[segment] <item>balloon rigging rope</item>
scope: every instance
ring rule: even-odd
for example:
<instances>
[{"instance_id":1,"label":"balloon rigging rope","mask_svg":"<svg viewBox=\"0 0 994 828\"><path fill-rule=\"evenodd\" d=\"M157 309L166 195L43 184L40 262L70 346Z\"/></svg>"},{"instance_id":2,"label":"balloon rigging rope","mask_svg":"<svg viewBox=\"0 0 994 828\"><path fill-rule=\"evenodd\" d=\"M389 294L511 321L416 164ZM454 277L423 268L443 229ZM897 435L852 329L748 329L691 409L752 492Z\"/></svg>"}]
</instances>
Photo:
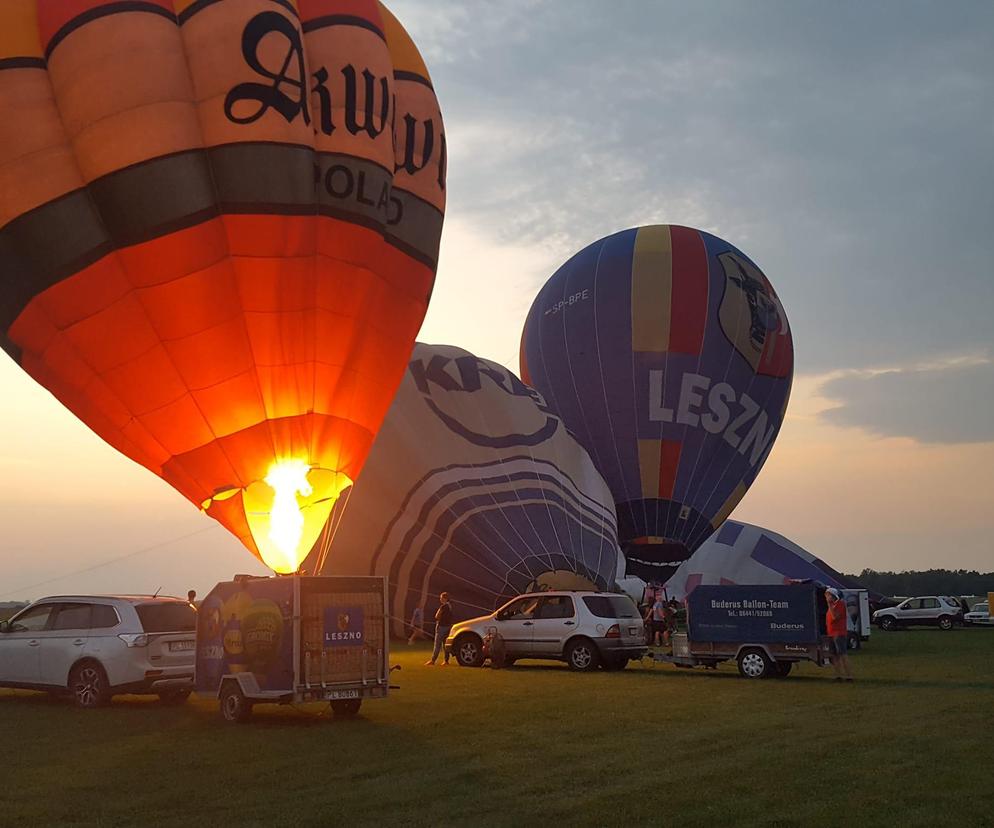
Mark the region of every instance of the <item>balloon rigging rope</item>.
<instances>
[{"instance_id":1,"label":"balloon rigging rope","mask_svg":"<svg viewBox=\"0 0 994 828\"><path fill-rule=\"evenodd\" d=\"M220 524L211 524L196 531L133 551L72 572L66 573L50 579L21 587L4 593L0 593L0 599L14 594L21 593L96 570L103 567L144 554L199 535L220 528Z\"/></svg>"}]
</instances>

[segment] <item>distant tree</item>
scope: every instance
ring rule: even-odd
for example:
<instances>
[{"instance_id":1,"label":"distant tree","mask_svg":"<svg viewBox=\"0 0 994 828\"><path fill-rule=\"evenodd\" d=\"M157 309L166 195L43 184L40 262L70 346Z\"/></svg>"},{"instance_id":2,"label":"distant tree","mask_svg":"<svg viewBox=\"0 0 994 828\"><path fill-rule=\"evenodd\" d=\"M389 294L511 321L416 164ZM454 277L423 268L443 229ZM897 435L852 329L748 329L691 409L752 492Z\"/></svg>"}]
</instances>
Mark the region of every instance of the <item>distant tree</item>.
<instances>
[{"instance_id":1,"label":"distant tree","mask_svg":"<svg viewBox=\"0 0 994 828\"><path fill-rule=\"evenodd\" d=\"M879 592L885 595L910 596L929 594L960 596L975 595L985 595L990 591L994 591L994 572L981 573L974 570L962 570L932 569L924 571L878 571L867 568L857 575L850 576L862 583L867 588Z\"/></svg>"}]
</instances>

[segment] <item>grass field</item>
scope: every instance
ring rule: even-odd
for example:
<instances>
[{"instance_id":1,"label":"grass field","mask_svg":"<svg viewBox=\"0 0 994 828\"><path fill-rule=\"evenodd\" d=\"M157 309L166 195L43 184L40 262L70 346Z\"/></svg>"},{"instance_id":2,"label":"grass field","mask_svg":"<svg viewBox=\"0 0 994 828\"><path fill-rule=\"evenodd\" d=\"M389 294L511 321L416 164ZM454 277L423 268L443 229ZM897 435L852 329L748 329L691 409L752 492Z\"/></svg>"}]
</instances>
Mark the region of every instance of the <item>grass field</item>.
<instances>
[{"instance_id":1,"label":"grass field","mask_svg":"<svg viewBox=\"0 0 994 828\"><path fill-rule=\"evenodd\" d=\"M85 713L42 694L0 690L0 729L7 753L0 783L0 825L92 824L109 825L522 825L749 825L806 826L830 820L848 826L976 826L994 823L994 629L941 631L875 632L867 648L853 658L858 680L853 685L833 683L829 671L805 664L786 680L746 681L728 664L717 673L634 666L622 673L575 674L556 664L528 663L506 670L424 667L425 650L398 644L392 660L404 667L396 677L402 688L385 701L367 702L357 721L334 721L321 705L296 708L259 707L251 725L223 724L214 701L194 699L178 710L135 698L119 698L108 708Z\"/></svg>"}]
</instances>

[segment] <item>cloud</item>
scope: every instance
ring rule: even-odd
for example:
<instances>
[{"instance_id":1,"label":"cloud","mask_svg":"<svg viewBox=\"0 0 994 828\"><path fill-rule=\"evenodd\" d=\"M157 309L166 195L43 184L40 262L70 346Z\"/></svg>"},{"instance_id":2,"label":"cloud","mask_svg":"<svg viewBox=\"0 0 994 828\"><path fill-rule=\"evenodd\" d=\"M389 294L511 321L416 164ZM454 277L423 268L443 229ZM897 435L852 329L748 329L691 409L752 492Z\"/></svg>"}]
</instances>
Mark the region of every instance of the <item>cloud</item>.
<instances>
[{"instance_id":1,"label":"cloud","mask_svg":"<svg viewBox=\"0 0 994 828\"><path fill-rule=\"evenodd\" d=\"M836 402L836 406L822 411L820 417L836 425L859 427L879 436L908 437L924 443L971 443L994 442L994 358L981 356L949 360L908 368L846 373L829 380L821 386L820 394Z\"/></svg>"},{"instance_id":2,"label":"cloud","mask_svg":"<svg viewBox=\"0 0 994 828\"><path fill-rule=\"evenodd\" d=\"M552 251L560 262L589 242L625 227L656 222L684 223L723 235L757 260L778 290L794 327L799 369L813 374L845 365L862 367L986 344L994 300L990 217L994 212L994 171L988 155L994 134L989 117L994 101L994 4L959 4L955 15L931 4L888 2L873 4L608 4L586 0L566 4L520 0L499 4L476 2L442 6L422 0L400 0L391 5L425 51L443 108L450 144L449 214L473 223L495 241ZM528 287L537 293L545 273Z\"/></svg>"}]
</instances>

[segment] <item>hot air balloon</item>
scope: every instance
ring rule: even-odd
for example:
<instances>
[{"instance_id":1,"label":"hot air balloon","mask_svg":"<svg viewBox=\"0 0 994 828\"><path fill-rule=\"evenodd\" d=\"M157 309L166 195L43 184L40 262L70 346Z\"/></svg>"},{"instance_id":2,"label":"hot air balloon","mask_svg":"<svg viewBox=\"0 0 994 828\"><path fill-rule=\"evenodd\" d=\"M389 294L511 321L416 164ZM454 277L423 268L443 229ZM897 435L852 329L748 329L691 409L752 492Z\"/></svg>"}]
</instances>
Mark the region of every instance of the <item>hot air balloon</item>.
<instances>
[{"instance_id":1,"label":"hot air balloon","mask_svg":"<svg viewBox=\"0 0 994 828\"><path fill-rule=\"evenodd\" d=\"M404 29L377 0L151 0L125 3L90 0L4 0L0 7L0 208L0 346L105 441L158 475L220 522L277 572L293 572L321 529L339 492L357 477L407 363L433 284L443 215L446 148L437 102L424 62Z\"/></svg>"},{"instance_id":2,"label":"hot air balloon","mask_svg":"<svg viewBox=\"0 0 994 828\"><path fill-rule=\"evenodd\" d=\"M777 436L789 396L793 365L792 339L786 316L769 280L744 253L716 236L686 227L661 225L626 230L597 241L573 256L544 285L530 309L521 341L522 380L535 387L585 448L610 487L616 502L619 536L631 574L660 584L725 520L758 474Z\"/></svg>"},{"instance_id":3,"label":"hot air balloon","mask_svg":"<svg viewBox=\"0 0 994 828\"><path fill-rule=\"evenodd\" d=\"M321 544L304 568L330 575L386 575L395 626L444 590L450 592L458 614L479 616L528 588L607 589L613 587L621 559L610 492L585 452L549 411L541 396L504 367L456 347L418 344L360 478L329 523L330 549Z\"/></svg>"},{"instance_id":4,"label":"hot air balloon","mask_svg":"<svg viewBox=\"0 0 994 828\"><path fill-rule=\"evenodd\" d=\"M681 565L665 584L668 595L682 601L699 585L737 584L750 585L784 584L797 580L812 580L837 589L859 588L858 584L837 571L822 560L783 536L759 526L728 520Z\"/></svg>"}]
</instances>

